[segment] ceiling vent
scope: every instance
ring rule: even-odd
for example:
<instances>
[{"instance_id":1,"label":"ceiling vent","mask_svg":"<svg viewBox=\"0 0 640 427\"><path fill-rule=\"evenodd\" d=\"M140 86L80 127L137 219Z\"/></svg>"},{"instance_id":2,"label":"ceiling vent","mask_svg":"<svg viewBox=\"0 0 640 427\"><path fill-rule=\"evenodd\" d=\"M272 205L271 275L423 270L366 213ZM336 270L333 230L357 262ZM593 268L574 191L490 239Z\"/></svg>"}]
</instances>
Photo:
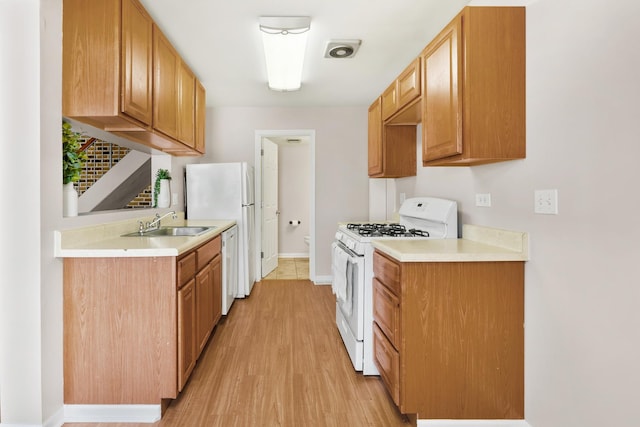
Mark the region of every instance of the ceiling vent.
<instances>
[{"instance_id":1,"label":"ceiling vent","mask_svg":"<svg viewBox=\"0 0 640 427\"><path fill-rule=\"evenodd\" d=\"M326 43L324 58L350 58L354 57L361 43L361 40L331 40Z\"/></svg>"}]
</instances>

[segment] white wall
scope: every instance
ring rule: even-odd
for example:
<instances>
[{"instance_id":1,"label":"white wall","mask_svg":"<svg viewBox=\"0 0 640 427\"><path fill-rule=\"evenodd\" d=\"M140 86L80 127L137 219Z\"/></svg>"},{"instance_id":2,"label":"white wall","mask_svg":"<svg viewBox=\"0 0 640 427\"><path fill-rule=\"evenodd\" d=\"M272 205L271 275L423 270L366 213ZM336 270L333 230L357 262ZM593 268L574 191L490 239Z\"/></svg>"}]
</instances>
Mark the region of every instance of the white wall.
<instances>
[{"instance_id":1,"label":"white wall","mask_svg":"<svg viewBox=\"0 0 640 427\"><path fill-rule=\"evenodd\" d=\"M41 171L39 167L41 155L40 138L47 125L40 122L40 35L39 4L37 0L5 0L0 3L0 57L2 61L0 72L0 137L2 141L0 163L2 204L0 208L1 222L4 226L0 276L0 414L3 423L40 423L43 418L43 388L41 373L48 361L44 360L43 328L47 327L42 316L56 310L57 301L53 301L45 306L45 297L48 292L41 280L44 259L40 252L41 226L44 222L40 214ZM54 360L60 361L59 355L53 354ZM18 224L25 226L19 230Z\"/></svg>"},{"instance_id":2,"label":"white wall","mask_svg":"<svg viewBox=\"0 0 640 427\"><path fill-rule=\"evenodd\" d=\"M638 426L640 421L637 411L638 385L640 381L640 285L640 260L638 215L640 200L636 186L640 183L638 122L640 115L640 54L635 44L640 38L640 3L635 0L563 0L540 0L527 7L527 156L525 160L467 168L419 168L418 177L397 180L397 191L413 195L433 195L453 198L459 202L463 222L530 232L531 260L526 264L525 317L525 417L532 427L565 427ZM560 213L556 216L533 214L533 195L534 189L558 188ZM484 209L474 206L474 193L491 193L493 207Z\"/></svg>"},{"instance_id":3,"label":"white wall","mask_svg":"<svg viewBox=\"0 0 640 427\"><path fill-rule=\"evenodd\" d=\"M279 208L278 253L285 256L300 256L309 253L309 249L304 242L304 236L309 235L310 209L309 205L310 197L310 144L278 144L278 198ZM300 225L294 226L289 224L290 221L300 221Z\"/></svg>"},{"instance_id":4,"label":"white wall","mask_svg":"<svg viewBox=\"0 0 640 427\"><path fill-rule=\"evenodd\" d=\"M56 426L62 423L63 386L62 287L62 260L54 258L53 231L140 216L136 211L108 213L71 218L62 218L61 122L61 74L62 0L0 0L0 137L2 154L0 158L0 195L3 201L0 207L0 223L5 226L0 244L2 252L0 259L0 425ZM176 170L189 159L174 159L172 163ZM179 179L177 190L181 192L181 183ZM155 211L145 213L151 217Z\"/></svg>"},{"instance_id":5,"label":"white wall","mask_svg":"<svg viewBox=\"0 0 640 427\"><path fill-rule=\"evenodd\" d=\"M331 276L330 246L339 222L349 220L364 219L368 218L367 133L367 107L358 107L306 108L255 108L233 107L210 108L207 112L207 154L202 158L202 162L220 162L245 161L254 165L255 130L280 130L303 129L315 130L315 155L316 167L315 186L316 226L315 230L316 276Z\"/></svg>"}]
</instances>

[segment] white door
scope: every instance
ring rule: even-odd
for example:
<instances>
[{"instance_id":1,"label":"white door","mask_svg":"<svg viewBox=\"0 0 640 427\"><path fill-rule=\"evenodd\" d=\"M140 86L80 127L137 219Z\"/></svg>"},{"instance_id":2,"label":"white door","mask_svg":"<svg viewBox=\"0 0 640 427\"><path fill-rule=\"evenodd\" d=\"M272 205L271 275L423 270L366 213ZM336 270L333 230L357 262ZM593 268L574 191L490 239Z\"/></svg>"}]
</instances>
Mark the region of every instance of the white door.
<instances>
[{"instance_id":1,"label":"white door","mask_svg":"<svg viewBox=\"0 0 640 427\"><path fill-rule=\"evenodd\" d=\"M261 244L263 253L262 260L262 277L266 276L277 267L278 263L278 157L278 148L277 144L263 138L262 143L262 200L263 204L262 213L262 240Z\"/></svg>"}]
</instances>

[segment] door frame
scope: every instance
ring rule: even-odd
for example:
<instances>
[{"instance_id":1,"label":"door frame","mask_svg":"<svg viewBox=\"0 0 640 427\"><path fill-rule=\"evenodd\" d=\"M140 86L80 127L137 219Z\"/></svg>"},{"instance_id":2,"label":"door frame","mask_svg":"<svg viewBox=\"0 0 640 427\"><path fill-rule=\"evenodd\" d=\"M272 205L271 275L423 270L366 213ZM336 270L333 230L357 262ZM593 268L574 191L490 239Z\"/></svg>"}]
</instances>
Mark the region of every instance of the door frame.
<instances>
[{"instance_id":1,"label":"door frame","mask_svg":"<svg viewBox=\"0 0 640 427\"><path fill-rule=\"evenodd\" d=\"M307 129L292 130L255 130L255 158L254 163L255 175L254 197L255 195L255 261L256 271L261 273L256 275L256 279L262 280L261 258L262 244L262 163L261 159L262 139L272 137L297 137L304 136L309 138L309 168L310 172L309 193L309 234L310 238L309 249L309 277L311 281L315 283L315 214L315 130Z\"/></svg>"}]
</instances>

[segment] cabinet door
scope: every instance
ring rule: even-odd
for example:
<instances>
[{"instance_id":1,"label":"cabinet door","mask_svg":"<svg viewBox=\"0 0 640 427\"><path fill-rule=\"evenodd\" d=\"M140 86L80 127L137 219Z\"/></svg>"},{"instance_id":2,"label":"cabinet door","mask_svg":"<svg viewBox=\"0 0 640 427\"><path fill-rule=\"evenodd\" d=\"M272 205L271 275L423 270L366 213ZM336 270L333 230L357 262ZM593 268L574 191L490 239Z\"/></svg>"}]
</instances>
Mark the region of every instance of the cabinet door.
<instances>
[{"instance_id":1,"label":"cabinet door","mask_svg":"<svg viewBox=\"0 0 640 427\"><path fill-rule=\"evenodd\" d=\"M119 2L83 0L64 0L63 4L62 71L62 115L71 118L105 116L112 123L121 123L117 118L119 110L120 84L121 15Z\"/></svg>"},{"instance_id":2,"label":"cabinet door","mask_svg":"<svg viewBox=\"0 0 640 427\"><path fill-rule=\"evenodd\" d=\"M427 47L423 56L424 80L424 88L422 109L423 119L423 162L451 156L462 153L462 101L459 90L462 83L462 68L458 61L462 59L461 44L461 17L457 16Z\"/></svg>"},{"instance_id":3,"label":"cabinet door","mask_svg":"<svg viewBox=\"0 0 640 427\"><path fill-rule=\"evenodd\" d=\"M179 64L178 85L179 89L178 94L178 140L191 148L195 147L195 76L186 64L181 60Z\"/></svg>"},{"instance_id":4,"label":"cabinet door","mask_svg":"<svg viewBox=\"0 0 640 427\"><path fill-rule=\"evenodd\" d=\"M213 289L213 322L215 326L220 319L222 315L222 256L218 255L214 259L211 264L212 273Z\"/></svg>"},{"instance_id":5,"label":"cabinet door","mask_svg":"<svg viewBox=\"0 0 640 427\"><path fill-rule=\"evenodd\" d=\"M397 81L394 81L383 93L381 96L382 110L382 119L386 120L396 112L398 108L398 98Z\"/></svg>"},{"instance_id":6,"label":"cabinet door","mask_svg":"<svg viewBox=\"0 0 640 427\"><path fill-rule=\"evenodd\" d=\"M421 90L420 63L420 58L416 58L403 72L397 79L397 99L398 109L403 107L415 99L420 96Z\"/></svg>"},{"instance_id":7,"label":"cabinet door","mask_svg":"<svg viewBox=\"0 0 640 427\"><path fill-rule=\"evenodd\" d=\"M153 125L154 129L172 138L177 139L178 127L177 109L178 97L178 74L181 61L175 50L156 25L154 28L154 98L153 102L154 106Z\"/></svg>"},{"instance_id":8,"label":"cabinet door","mask_svg":"<svg viewBox=\"0 0 640 427\"><path fill-rule=\"evenodd\" d=\"M152 81L153 75L152 56L153 34L153 22L151 18L137 0L126 0L122 2L121 75L122 98L121 111L147 125L151 125L152 117Z\"/></svg>"},{"instance_id":9,"label":"cabinet door","mask_svg":"<svg viewBox=\"0 0 640 427\"><path fill-rule=\"evenodd\" d=\"M196 276L196 295L197 339L198 345L197 354L199 355L205 347L214 323L214 315L213 280L211 264L207 264Z\"/></svg>"},{"instance_id":10,"label":"cabinet door","mask_svg":"<svg viewBox=\"0 0 640 427\"><path fill-rule=\"evenodd\" d=\"M183 388L196 363L196 308L195 279L193 279L184 286L178 290L178 391L182 391Z\"/></svg>"},{"instance_id":11,"label":"cabinet door","mask_svg":"<svg viewBox=\"0 0 640 427\"><path fill-rule=\"evenodd\" d=\"M195 118L196 122L195 127L195 149L200 153L204 154L206 150L205 141L206 104L206 92L204 87L200 81L196 80L196 109Z\"/></svg>"},{"instance_id":12,"label":"cabinet door","mask_svg":"<svg viewBox=\"0 0 640 427\"><path fill-rule=\"evenodd\" d=\"M369 176L373 176L383 173L383 167L382 114L381 98L379 98L369 107L368 114L368 172Z\"/></svg>"}]
</instances>

